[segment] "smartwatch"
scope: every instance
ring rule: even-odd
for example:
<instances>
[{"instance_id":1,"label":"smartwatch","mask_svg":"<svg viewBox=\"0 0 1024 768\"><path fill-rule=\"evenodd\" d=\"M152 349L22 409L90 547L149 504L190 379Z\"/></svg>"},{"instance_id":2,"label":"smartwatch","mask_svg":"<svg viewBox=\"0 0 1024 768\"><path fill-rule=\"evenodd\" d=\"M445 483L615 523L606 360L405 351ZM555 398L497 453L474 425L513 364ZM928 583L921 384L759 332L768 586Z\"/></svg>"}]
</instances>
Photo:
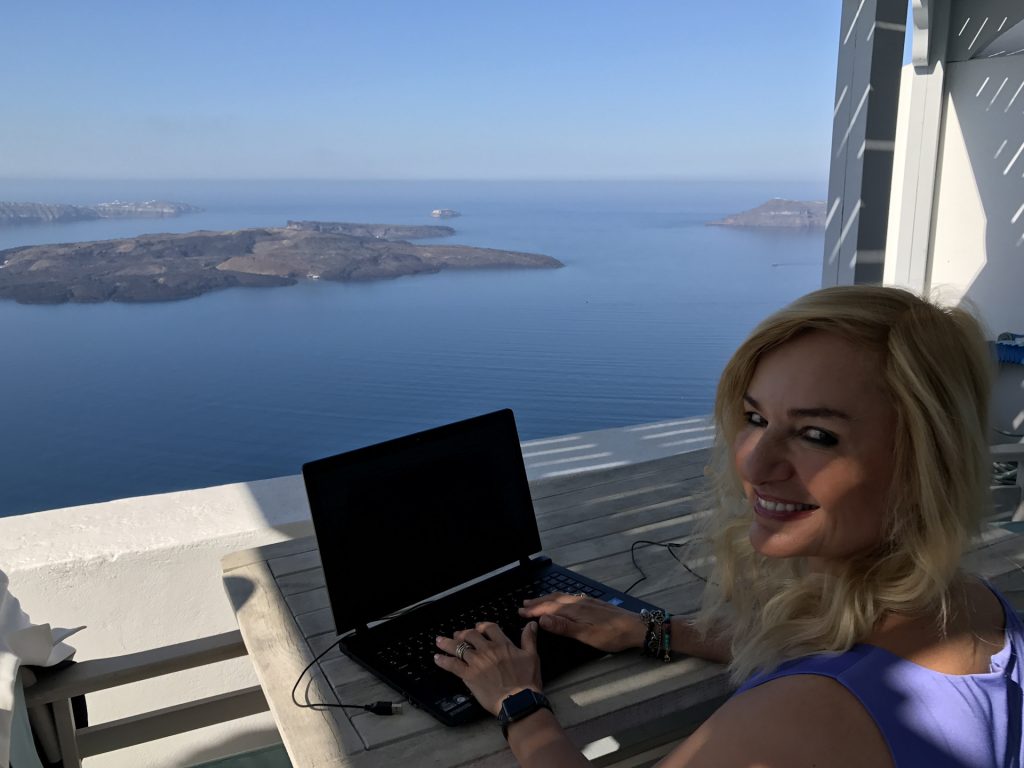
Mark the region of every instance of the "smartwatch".
<instances>
[{"instance_id":1,"label":"smartwatch","mask_svg":"<svg viewBox=\"0 0 1024 768\"><path fill-rule=\"evenodd\" d=\"M502 733L506 740L508 739L508 729L509 725L525 718L543 708L552 711L551 704L543 694L529 689L525 689L507 697L502 703L498 718Z\"/></svg>"}]
</instances>

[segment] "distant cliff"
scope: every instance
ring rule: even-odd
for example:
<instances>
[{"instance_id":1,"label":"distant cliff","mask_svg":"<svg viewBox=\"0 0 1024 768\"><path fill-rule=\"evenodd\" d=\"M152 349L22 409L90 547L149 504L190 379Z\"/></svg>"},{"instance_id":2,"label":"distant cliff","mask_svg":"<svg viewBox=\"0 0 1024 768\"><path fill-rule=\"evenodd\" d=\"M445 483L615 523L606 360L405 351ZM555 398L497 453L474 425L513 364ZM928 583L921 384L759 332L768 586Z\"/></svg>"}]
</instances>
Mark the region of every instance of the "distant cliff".
<instances>
[{"instance_id":1,"label":"distant cliff","mask_svg":"<svg viewBox=\"0 0 1024 768\"><path fill-rule=\"evenodd\" d=\"M451 236L457 231L451 227L440 225L405 225L361 224L340 222L290 221L286 223L289 229L351 235L357 237L369 237L393 241L397 240L422 239Z\"/></svg>"},{"instance_id":2,"label":"distant cliff","mask_svg":"<svg viewBox=\"0 0 1024 768\"><path fill-rule=\"evenodd\" d=\"M420 245L370 234L356 235L340 231L408 233L450 228L313 222L294 222L292 227L150 235L116 240L22 247L0 251L0 298L13 299L23 304L118 301L131 302L162 301L194 297L218 289L241 286L288 286L301 280L364 281L435 272L448 269L513 268L556 268L565 266L556 259L543 255L457 245Z\"/></svg>"},{"instance_id":3,"label":"distant cliff","mask_svg":"<svg viewBox=\"0 0 1024 768\"><path fill-rule=\"evenodd\" d=\"M202 212L202 208L185 203L154 200L142 202L126 202L116 201L108 203L101 203L93 207L102 218L132 217L153 218L175 217L184 214Z\"/></svg>"},{"instance_id":4,"label":"distant cliff","mask_svg":"<svg viewBox=\"0 0 1024 768\"><path fill-rule=\"evenodd\" d=\"M71 205L55 204L23 203L0 202L0 224L5 224L70 222L99 219L100 215L98 211L92 208Z\"/></svg>"},{"instance_id":5,"label":"distant cliff","mask_svg":"<svg viewBox=\"0 0 1024 768\"><path fill-rule=\"evenodd\" d=\"M184 203L160 201L130 202L115 201L91 206L83 206L55 204L0 202L0 225L58 223L94 220L104 218L154 218L173 217L188 213L198 212L203 209Z\"/></svg>"},{"instance_id":6,"label":"distant cliff","mask_svg":"<svg viewBox=\"0 0 1024 768\"><path fill-rule=\"evenodd\" d=\"M826 203L818 201L794 201L775 198L753 209L728 216L720 220L706 222L711 226L780 228L824 228L826 219Z\"/></svg>"}]
</instances>

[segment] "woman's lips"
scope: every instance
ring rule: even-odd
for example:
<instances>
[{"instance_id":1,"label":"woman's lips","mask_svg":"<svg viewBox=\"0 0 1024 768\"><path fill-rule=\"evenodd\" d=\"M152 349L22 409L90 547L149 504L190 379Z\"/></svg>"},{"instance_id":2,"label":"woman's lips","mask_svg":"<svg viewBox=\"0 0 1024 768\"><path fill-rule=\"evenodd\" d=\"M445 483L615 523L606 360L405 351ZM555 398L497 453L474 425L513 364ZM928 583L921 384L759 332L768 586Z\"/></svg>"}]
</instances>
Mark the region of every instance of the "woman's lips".
<instances>
[{"instance_id":1,"label":"woman's lips","mask_svg":"<svg viewBox=\"0 0 1024 768\"><path fill-rule=\"evenodd\" d=\"M791 521L807 517L816 510L818 506L764 498L759 495L755 494L753 507L756 514L769 519L781 521Z\"/></svg>"}]
</instances>

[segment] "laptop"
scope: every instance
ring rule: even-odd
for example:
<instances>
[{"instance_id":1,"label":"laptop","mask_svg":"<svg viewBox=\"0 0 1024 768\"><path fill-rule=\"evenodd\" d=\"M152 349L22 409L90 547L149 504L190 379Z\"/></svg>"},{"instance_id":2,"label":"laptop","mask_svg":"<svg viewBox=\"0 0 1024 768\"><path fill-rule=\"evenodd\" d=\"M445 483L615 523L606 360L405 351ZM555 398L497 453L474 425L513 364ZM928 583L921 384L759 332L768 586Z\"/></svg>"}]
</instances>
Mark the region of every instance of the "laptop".
<instances>
[{"instance_id":1,"label":"laptop","mask_svg":"<svg viewBox=\"0 0 1024 768\"><path fill-rule=\"evenodd\" d=\"M304 464L303 473L333 616L343 652L443 723L453 726L473 721L486 714L459 679L434 665L435 637L473 626L477 621L495 621L517 645L526 622L516 613L524 599L554 592L583 593L637 612L651 605L556 564L540 553L542 548L513 413L507 409ZM538 649L544 682L605 654L577 641L540 631Z\"/></svg>"}]
</instances>

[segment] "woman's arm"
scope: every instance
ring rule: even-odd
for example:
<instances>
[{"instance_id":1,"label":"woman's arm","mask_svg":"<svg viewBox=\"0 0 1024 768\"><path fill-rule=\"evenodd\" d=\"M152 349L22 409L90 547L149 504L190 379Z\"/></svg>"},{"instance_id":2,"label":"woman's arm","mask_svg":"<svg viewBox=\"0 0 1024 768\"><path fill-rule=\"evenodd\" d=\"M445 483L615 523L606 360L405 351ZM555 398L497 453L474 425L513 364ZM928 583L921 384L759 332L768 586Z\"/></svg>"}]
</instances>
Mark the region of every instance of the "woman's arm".
<instances>
[{"instance_id":1,"label":"woman's arm","mask_svg":"<svg viewBox=\"0 0 1024 768\"><path fill-rule=\"evenodd\" d=\"M731 641L731 634L726 630L712 630L705 638L697 631L691 618L678 616L671 619L671 647L674 652L722 663L728 663L732 660Z\"/></svg>"},{"instance_id":2,"label":"woman's arm","mask_svg":"<svg viewBox=\"0 0 1024 768\"><path fill-rule=\"evenodd\" d=\"M833 768L892 768L887 746L870 715L850 692L833 680L812 675L797 675L773 680L732 698L658 764L663 768L787 768L818 765ZM438 637L437 665L461 677L482 707L497 716L505 698L526 688L541 691L540 665L536 654L537 626L532 621L524 631L518 648L492 623L479 623L475 628L457 632L454 638ZM584 768L588 763L548 710L541 709L508 726L508 743L522 768ZM678 649L683 653L699 649L715 652L715 644L703 645L690 641L689 627L682 619ZM460 655L459 643L469 643Z\"/></svg>"},{"instance_id":3,"label":"woman's arm","mask_svg":"<svg viewBox=\"0 0 1024 768\"><path fill-rule=\"evenodd\" d=\"M567 636L604 651L613 652L642 647L647 627L639 615L597 599L556 593L525 602L519 614L525 617L537 619L541 628L552 633ZM693 625L693 620L685 617L672 617L671 622L671 645L673 652L724 663L731 661L731 638L727 631L713 631L704 639Z\"/></svg>"},{"instance_id":4,"label":"woman's arm","mask_svg":"<svg viewBox=\"0 0 1024 768\"><path fill-rule=\"evenodd\" d=\"M589 762L569 739L552 713L543 709L508 727L508 744L518 763L525 768L569 768L590 766Z\"/></svg>"},{"instance_id":5,"label":"woman's arm","mask_svg":"<svg viewBox=\"0 0 1024 768\"><path fill-rule=\"evenodd\" d=\"M475 628L457 632L453 638L437 637L437 646L443 653L435 654L435 663L463 680L481 706L496 717L501 710L504 699L525 689L541 692L540 664L536 651L538 625L531 621L522 632L521 647L516 648L496 624L481 621ZM586 767L589 763L572 743L549 710L541 709L508 726L508 743L519 764L525 768ZM468 647L459 655L459 645L462 641L468 643Z\"/></svg>"}]
</instances>

